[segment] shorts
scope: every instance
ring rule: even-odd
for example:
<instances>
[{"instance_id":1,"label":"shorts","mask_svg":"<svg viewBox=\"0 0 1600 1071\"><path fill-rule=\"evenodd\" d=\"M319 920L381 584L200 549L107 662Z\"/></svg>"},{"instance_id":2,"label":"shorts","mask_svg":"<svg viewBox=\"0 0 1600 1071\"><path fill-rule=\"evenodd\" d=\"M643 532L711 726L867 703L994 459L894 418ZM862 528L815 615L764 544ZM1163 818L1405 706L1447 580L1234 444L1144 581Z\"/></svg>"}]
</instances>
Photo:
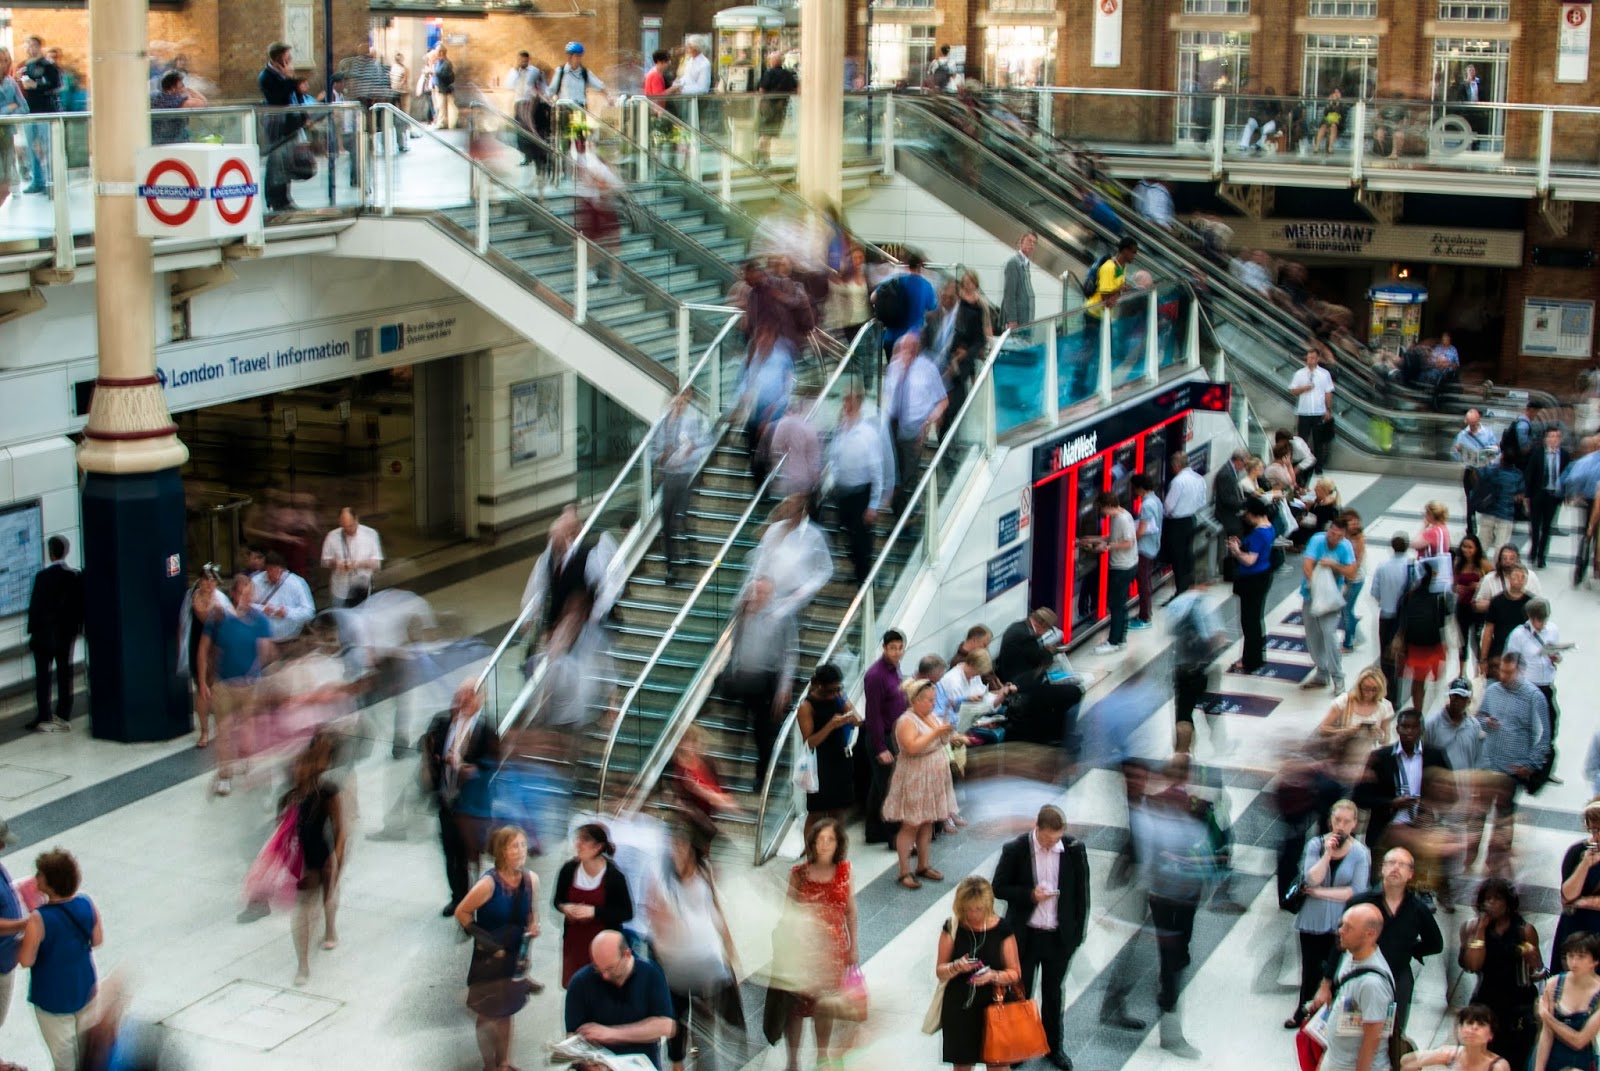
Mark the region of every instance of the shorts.
<instances>
[{"instance_id":1,"label":"shorts","mask_svg":"<svg viewBox=\"0 0 1600 1071\"><path fill-rule=\"evenodd\" d=\"M252 710L255 696L256 681L246 679L231 681L217 681L212 686L212 715L220 722L226 719L248 717Z\"/></svg>"},{"instance_id":2,"label":"shorts","mask_svg":"<svg viewBox=\"0 0 1600 1071\"><path fill-rule=\"evenodd\" d=\"M1431 646L1408 646L1405 663L1405 674L1416 680L1431 681L1439 679L1445 664L1445 649L1442 643Z\"/></svg>"}]
</instances>

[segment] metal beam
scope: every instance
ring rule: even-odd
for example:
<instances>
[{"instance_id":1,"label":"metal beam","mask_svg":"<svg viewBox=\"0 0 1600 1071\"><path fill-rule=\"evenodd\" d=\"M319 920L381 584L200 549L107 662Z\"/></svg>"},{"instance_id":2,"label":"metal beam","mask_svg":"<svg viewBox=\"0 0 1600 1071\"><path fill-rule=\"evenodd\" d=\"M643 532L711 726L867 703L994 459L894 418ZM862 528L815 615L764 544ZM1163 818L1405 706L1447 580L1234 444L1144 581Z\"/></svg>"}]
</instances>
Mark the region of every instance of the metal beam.
<instances>
[{"instance_id":1,"label":"metal beam","mask_svg":"<svg viewBox=\"0 0 1600 1071\"><path fill-rule=\"evenodd\" d=\"M1224 181L1218 183L1217 189L1218 197L1252 220L1260 220L1272 214L1275 201L1275 190L1273 186L1242 184Z\"/></svg>"},{"instance_id":2,"label":"metal beam","mask_svg":"<svg viewBox=\"0 0 1600 1071\"><path fill-rule=\"evenodd\" d=\"M1373 190L1363 185L1354 191L1354 200L1374 221L1384 224L1393 224L1402 217L1404 204L1404 194L1398 191L1388 190Z\"/></svg>"}]
</instances>

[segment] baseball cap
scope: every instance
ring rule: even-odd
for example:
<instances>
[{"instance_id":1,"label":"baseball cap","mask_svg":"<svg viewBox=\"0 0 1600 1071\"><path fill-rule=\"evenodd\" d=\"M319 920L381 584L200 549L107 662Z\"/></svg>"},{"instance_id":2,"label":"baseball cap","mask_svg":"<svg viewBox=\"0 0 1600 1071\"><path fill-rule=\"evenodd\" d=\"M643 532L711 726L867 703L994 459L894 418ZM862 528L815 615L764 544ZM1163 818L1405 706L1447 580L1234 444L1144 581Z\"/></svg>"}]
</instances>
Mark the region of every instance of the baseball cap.
<instances>
[{"instance_id":1,"label":"baseball cap","mask_svg":"<svg viewBox=\"0 0 1600 1071\"><path fill-rule=\"evenodd\" d=\"M565 53L570 54L583 54L585 49L582 43L575 41L571 41L565 47Z\"/></svg>"},{"instance_id":2,"label":"baseball cap","mask_svg":"<svg viewBox=\"0 0 1600 1071\"><path fill-rule=\"evenodd\" d=\"M1471 698L1473 694L1473 684L1467 677L1459 677L1450 682L1447 694L1453 696L1459 696Z\"/></svg>"}]
</instances>

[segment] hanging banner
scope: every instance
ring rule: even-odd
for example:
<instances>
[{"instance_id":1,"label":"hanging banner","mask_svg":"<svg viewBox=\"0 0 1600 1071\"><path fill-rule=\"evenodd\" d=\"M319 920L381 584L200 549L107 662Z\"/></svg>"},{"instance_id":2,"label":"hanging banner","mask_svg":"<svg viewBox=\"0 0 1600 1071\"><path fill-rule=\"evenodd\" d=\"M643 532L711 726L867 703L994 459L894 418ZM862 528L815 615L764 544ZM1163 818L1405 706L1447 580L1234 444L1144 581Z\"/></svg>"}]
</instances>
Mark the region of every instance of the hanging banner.
<instances>
[{"instance_id":1,"label":"hanging banner","mask_svg":"<svg viewBox=\"0 0 1600 1071\"><path fill-rule=\"evenodd\" d=\"M1592 11L1591 3L1586 2L1565 2L1560 5L1561 22L1559 28L1555 81L1559 83L1585 83L1588 79Z\"/></svg>"},{"instance_id":2,"label":"hanging banner","mask_svg":"<svg viewBox=\"0 0 1600 1071\"><path fill-rule=\"evenodd\" d=\"M1093 0L1096 7L1093 29L1092 52L1092 67L1120 67L1121 59L1123 8L1124 0Z\"/></svg>"}]
</instances>

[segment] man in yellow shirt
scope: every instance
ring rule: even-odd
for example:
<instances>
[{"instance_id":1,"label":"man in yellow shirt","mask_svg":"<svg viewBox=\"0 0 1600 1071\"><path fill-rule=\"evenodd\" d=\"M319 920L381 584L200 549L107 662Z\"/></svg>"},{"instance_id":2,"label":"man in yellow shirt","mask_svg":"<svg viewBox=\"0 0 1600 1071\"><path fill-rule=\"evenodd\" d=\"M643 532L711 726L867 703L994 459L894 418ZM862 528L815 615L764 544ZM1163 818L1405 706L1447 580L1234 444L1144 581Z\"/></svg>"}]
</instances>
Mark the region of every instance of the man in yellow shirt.
<instances>
[{"instance_id":1,"label":"man in yellow shirt","mask_svg":"<svg viewBox=\"0 0 1600 1071\"><path fill-rule=\"evenodd\" d=\"M1117 253L1100 264L1097 273L1095 290L1085 305L1085 311L1097 320L1103 315L1105 308L1115 304L1124 286L1127 266L1137 257L1137 241L1131 237L1125 237L1120 240Z\"/></svg>"},{"instance_id":2,"label":"man in yellow shirt","mask_svg":"<svg viewBox=\"0 0 1600 1071\"><path fill-rule=\"evenodd\" d=\"M1094 268L1094 291L1085 301L1081 348L1077 360L1069 365L1062 404L1074 404L1093 393L1098 375L1101 324L1107 308L1115 305L1124 287L1127 267L1137 256L1137 243L1133 237L1125 237L1120 240L1116 254L1106 258Z\"/></svg>"}]
</instances>

